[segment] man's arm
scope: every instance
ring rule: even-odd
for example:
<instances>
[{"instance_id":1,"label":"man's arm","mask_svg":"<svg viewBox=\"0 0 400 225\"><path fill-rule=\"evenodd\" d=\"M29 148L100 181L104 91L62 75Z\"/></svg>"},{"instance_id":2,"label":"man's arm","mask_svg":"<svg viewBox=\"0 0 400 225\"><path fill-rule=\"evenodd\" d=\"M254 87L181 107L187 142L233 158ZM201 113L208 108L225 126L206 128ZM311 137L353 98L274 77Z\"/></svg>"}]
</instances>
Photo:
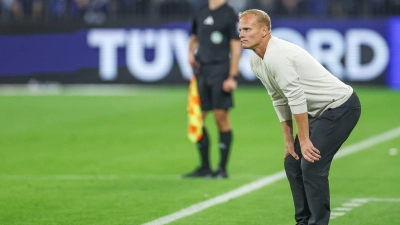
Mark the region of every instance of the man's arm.
<instances>
[{"instance_id":1,"label":"man's arm","mask_svg":"<svg viewBox=\"0 0 400 225\"><path fill-rule=\"evenodd\" d=\"M284 160L287 156L292 155L297 161L299 158L299 156L295 153L294 148L293 128L293 125L292 120L288 120L286 121L282 121L281 124L284 138L285 144Z\"/></svg>"},{"instance_id":2,"label":"man's arm","mask_svg":"<svg viewBox=\"0 0 400 225\"><path fill-rule=\"evenodd\" d=\"M224 91L228 92L232 92L237 86L237 78L239 71L239 62L241 54L241 44L239 40L233 39L234 40L230 40L230 63L229 76L225 81L223 85L223 87Z\"/></svg>"},{"instance_id":3,"label":"man's arm","mask_svg":"<svg viewBox=\"0 0 400 225\"><path fill-rule=\"evenodd\" d=\"M317 161L321 158L320 153L318 149L314 147L310 139L309 135L308 114L306 113L302 113L300 114L293 114L296 122L297 128L297 133L300 143L301 151L303 156L307 161L312 162Z\"/></svg>"},{"instance_id":4,"label":"man's arm","mask_svg":"<svg viewBox=\"0 0 400 225\"><path fill-rule=\"evenodd\" d=\"M199 64L196 60L195 56L195 52L198 48L198 40L196 35L192 34L190 37L189 41L189 45L188 60L190 65L193 70L197 70L199 68Z\"/></svg>"},{"instance_id":5,"label":"man's arm","mask_svg":"<svg viewBox=\"0 0 400 225\"><path fill-rule=\"evenodd\" d=\"M301 87L298 75L295 69L294 60L291 55L286 54L286 52L275 52L274 57L264 58L265 63L272 67L272 74L287 99L290 110L295 119L297 127L297 134L300 142L301 152L306 161L313 162L320 159L320 151L314 147L309 137L309 129L306 97ZM282 109L279 107L274 104L276 109ZM283 122L289 118L284 118Z\"/></svg>"}]
</instances>

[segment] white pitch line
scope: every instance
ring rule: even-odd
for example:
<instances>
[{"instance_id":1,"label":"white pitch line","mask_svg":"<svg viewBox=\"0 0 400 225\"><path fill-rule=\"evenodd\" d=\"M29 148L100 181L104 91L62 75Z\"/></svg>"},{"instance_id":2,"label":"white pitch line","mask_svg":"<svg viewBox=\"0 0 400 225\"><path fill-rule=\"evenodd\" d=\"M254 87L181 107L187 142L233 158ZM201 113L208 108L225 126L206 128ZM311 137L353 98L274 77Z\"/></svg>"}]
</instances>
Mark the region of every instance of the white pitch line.
<instances>
[{"instance_id":1,"label":"white pitch line","mask_svg":"<svg viewBox=\"0 0 400 225\"><path fill-rule=\"evenodd\" d=\"M342 206L345 206L349 208L346 208L340 207L332 209L330 219L334 219L340 216L344 216L347 212L351 211L353 208L358 207L359 207L370 202L399 202L400 204L400 199L398 198L363 198L361 199L351 199L351 201L349 202L343 203Z\"/></svg>"},{"instance_id":2,"label":"white pitch line","mask_svg":"<svg viewBox=\"0 0 400 225\"><path fill-rule=\"evenodd\" d=\"M371 200L363 198L361 199L352 199L351 202L364 203L366 203L370 201Z\"/></svg>"},{"instance_id":3,"label":"white pitch line","mask_svg":"<svg viewBox=\"0 0 400 225\"><path fill-rule=\"evenodd\" d=\"M331 216L334 217L341 216L345 215L345 212L331 212Z\"/></svg>"},{"instance_id":4,"label":"white pitch line","mask_svg":"<svg viewBox=\"0 0 400 225\"><path fill-rule=\"evenodd\" d=\"M369 198L369 201L382 202L400 202L400 198Z\"/></svg>"},{"instance_id":5,"label":"white pitch line","mask_svg":"<svg viewBox=\"0 0 400 225\"><path fill-rule=\"evenodd\" d=\"M144 225L160 225L167 224L182 218L196 213L218 204L226 202L230 200L251 192L278 181L286 177L284 170L240 187L224 194L215 197L206 201L195 204L168 215L143 224ZM400 136L400 127L391 130L364 140L352 145L343 148L335 155L334 160L351 154L373 146L378 144L395 138Z\"/></svg>"},{"instance_id":6,"label":"white pitch line","mask_svg":"<svg viewBox=\"0 0 400 225\"><path fill-rule=\"evenodd\" d=\"M158 219L144 224L145 225L153 225L166 224L187 216L191 215L198 212L215 205L223 203L229 201L229 200L243 195L275 182L285 178L285 171L280 172L276 173L240 187L239 188L218 196L209 200L199 203L183 209L167 216Z\"/></svg>"},{"instance_id":7,"label":"white pitch line","mask_svg":"<svg viewBox=\"0 0 400 225\"><path fill-rule=\"evenodd\" d=\"M350 203L346 203L342 204L342 206L347 207L357 207L362 205L364 203L358 203L348 202Z\"/></svg>"},{"instance_id":8,"label":"white pitch line","mask_svg":"<svg viewBox=\"0 0 400 225\"><path fill-rule=\"evenodd\" d=\"M74 96L135 96L154 95L154 92L159 90L157 89L147 86L133 85L127 85L119 84L105 85L97 84L93 85L89 84L79 85L62 85L58 83L45 83L33 82L26 85L0 85L0 96L57 96L61 95Z\"/></svg>"},{"instance_id":9,"label":"white pitch line","mask_svg":"<svg viewBox=\"0 0 400 225\"><path fill-rule=\"evenodd\" d=\"M362 150L366 148L368 148L374 145L388 141L397 137L400 136L400 126L396 128L376 136L372 137L360 142L344 148L343 149L338 151L338 153L333 157L336 159L343 157L348 155Z\"/></svg>"},{"instance_id":10,"label":"white pitch line","mask_svg":"<svg viewBox=\"0 0 400 225\"><path fill-rule=\"evenodd\" d=\"M352 209L353 208L342 207L338 207L331 210L334 211L351 211Z\"/></svg>"}]
</instances>

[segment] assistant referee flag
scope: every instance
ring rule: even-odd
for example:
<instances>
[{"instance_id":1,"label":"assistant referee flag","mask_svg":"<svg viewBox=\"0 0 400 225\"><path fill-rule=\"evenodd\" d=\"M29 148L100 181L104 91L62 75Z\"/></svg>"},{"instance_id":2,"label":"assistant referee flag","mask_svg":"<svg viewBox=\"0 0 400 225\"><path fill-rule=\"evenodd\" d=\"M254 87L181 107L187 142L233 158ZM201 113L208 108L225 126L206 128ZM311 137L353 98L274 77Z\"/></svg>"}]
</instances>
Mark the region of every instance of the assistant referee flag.
<instances>
[{"instance_id":1,"label":"assistant referee flag","mask_svg":"<svg viewBox=\"0 0 400 225\"><path fill-rule=\"evenodd\" d=\"M188 106L187 111L188 109L188 137L190 141L194 143L198 142L201 138L203 134L202 130L203 124L201 105L199 96L197 83L196 76L193 76L190 81L189 87Z\"/></svg>"}]
</instances>

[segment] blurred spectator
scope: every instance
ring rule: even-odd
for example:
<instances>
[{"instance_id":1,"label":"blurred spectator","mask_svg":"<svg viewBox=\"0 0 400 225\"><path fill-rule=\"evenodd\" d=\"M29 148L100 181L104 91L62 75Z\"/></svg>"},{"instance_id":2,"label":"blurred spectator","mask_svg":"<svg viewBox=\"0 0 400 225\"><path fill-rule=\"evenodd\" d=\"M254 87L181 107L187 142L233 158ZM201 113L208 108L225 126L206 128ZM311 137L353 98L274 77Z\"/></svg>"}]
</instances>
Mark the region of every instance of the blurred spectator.
<instances>
[{"instance_id":1,"label":"blurred spectator","mask_svg":"<svg viewBox=\"0 0 400 225\"><path fill-rule=\"evenodd\" d=\"M241 0L227 0L227 3L234 9L236 13L242 12L247 9L247 1Z\"/></svg>"},{"instance_id":2,"label":"blurred spectator","mask_svg":"<svg viewBox=\"0 0 400 225\"><path fill-rule=\"evenodd\" d=\"M400 15L400 0L330 0L330 15L334 17L340 17L338 18L349 17L374 17L381 16Z\"/></svg>"},{"instance_id":3,"label":"blurred spectator","mask_svg":"<svg viewBox=\"0 0 400 225\"><path fill-rule=\"evenodd\" d=\"M11 19L12 18L18 21L27 20L31 20L29 19L36 20L42 18L43 18L43 11L44 5L43 0L0 0L1 1L2 11L2 19L7 20Z\"/></svg>"},{"instance_id":4,"label":"blurred spectator","mask_svg":"<svg viewBox=\"0 0 400 225\"><path fill-rule=\"evenodd\" d=\"M306 15L306 4L304 0L278 0L277 2L277 6L276 10L277 16L286 17L297 17Z\"/></svg>"},{"instance_id":5,"label":"blurred spectator","mask_svg":"<svg viewBox=\"0 0 400 225\"><path fill-rule=\"evenodd\" d=\"M86 12L87 12L89 8L89 4L90 0L72 0L71 5L71 9L70 14L74 17L83 17Z\"/></svg>"},{"instance_id":6,"label":"blurred spectator","mask_svg":"<svg viewBox=\"0 0 400 225\"><path fill-rule=\"evenodd\" d=\"M49 11L49 15L53 18L60 19L58 18L63 18L67 16L68 16L68 10L67 10L70 3L66 0L50 0L48 9Z\"/></svg>"},{"instance_id":7,"label":"blurred spectator","mask_svg":"<svg viewBox=\"0 0 400 225\"><path fill-rule=\"evenodd\" d=\"M47 21L72 20L80 19L92 24L100 24L110 18L119 19L124 19L136 18L146 20L150 18L161 18L182 20L186 20L192 16L194 11L207 6L209 0L0 0L0 21L4 22L13 21L17 21L21 22L34 20L49 22ZM260 9L275 17L324 17L345 18L349 17L366 18L382 17L396 15L400 15L400 0L226 0L228 4L234 8L237 13L249 9Z\"/></svg>"},{"instance_id":8,"label":"blurred spectator","mask_svg":"<svg viewBox=\"0 0 400 225\"><path fill-rule=\"evenodd\" d=\"M312 16L326 16L328 15L329 5L329 0L306 0L308 14Z\"/></svg>"},{"instance_id":9,"label":"blurred spectator","mask_svg":"<svg viewBox=\"0 0 400 225\"><path fill-rule=\"evenodd\" d=\"M0 9L1 21L5 22L9 20L10 20L12 12L13 5L15 4L15 0L0 0Z\"/></svg>"},{"instance_id":10,"label":"blurred spectator","mask_svg":"<svg viewBox=\"0 0 400 225\"><path fill-rule=\"evenodd\" d=\"M188 0L188 1L191 5L194 10L197 11L201 8L206 6L208 4L208 0Z\"/></svg>"},{"instance_id":11,"label":"blurred spectator","mask_svg":"<svg viewBox=\"0 0 400 225\"><path fill-rule=\"evenodd\" d=\"M388 14L391 15L395 15L399 16L400 14L400 0L388 0L388 4L389 6L387 7L388 11Z\"/></svg>"},{"instance_id":12,"label":"blurred spectator","mask_svg":"<svg viewBox=\"0 0 400 225\"><path fill-rule=\"evenodd\" d=\"M124 17L129 16L141 15L141 16L150 14L150 10L152 5L152 1L150 0L118 0L118 13Z\"/></svg>"},{"instance_id":13,"label":"blurred spectator","mask_svg":"<svg viewBox=\"0 0 400 225\"><path fill-rule=\"evenodd\" d=\"M388 13L389 5L389 1L387 0L372 0L372 5L371 10L373 15L376 16L380 16L387 15Z\"/></svg>"},{"instance_id":14,"label":"blurred spectator","mask_svg":"<svg viewBox=\"0 0 400 225\"><path fill-rule=\"evenodd\" d=\"M330 0L330 14L335 17L346 17L349 13L350 11L348 6L346 5L344 0Z\"/></svg>"},{"instance_id":15,"label":"blurred spectator","mask_svg":"<svg viewBox=\"0 0 400 225\"><path fill-rule=\"evenodd\" d=\"M160 3L159 8L159 12L161 17L166 18L174 18L187 19L191 16L193 11L191 6L190 3L186 0L164 0Z\"/></svg>"},{"instance_id":16,"label":"blurred spectator","mask_svg":"<svg viewBox=\"0 0 400 225\"><path fill-rule=\"evenodd\" d=\"M84 19L87 23L94 24L99 24L103 23L106 19L107 17L109 0L73 0L71 7L71 14L75 17L80 17Z\"/></svg>"},{"instance_id":17,"label":"blurred spectator","mask_svg":"<svg viewBox=\"0 0 400 225\"><path fill-rule=\"evenodd\" d=\"M29 16L34 20L43 18L44 4L43 0L18 0L22 6L23 12L24 17Z\"/></svg>"},{"instance_id":18,"label":"blurred spectator","mask_svg":"<svg viewBox=\"0 0 400 225\"><path fill-rule=\"evenodd\" d=\"M110 0L90 0L89 5L89 7L84 16L85 21L89 23L99 24L103 23L106 19L108 15L109 11L108 9Z\"/></svg>"},{"instance_id":19,"label":"blurred spectator","mask_svg":"<svg viewBox=\"0 0 400 225\"><path fill-rule=\"evenodd\" d=\"M251 0L250 2L249 0L248 7L250 9L259 9L264 11L269 14L268 15L272 16L276 14L277 2L277 0Z\"/></svg>"}]
</instances>

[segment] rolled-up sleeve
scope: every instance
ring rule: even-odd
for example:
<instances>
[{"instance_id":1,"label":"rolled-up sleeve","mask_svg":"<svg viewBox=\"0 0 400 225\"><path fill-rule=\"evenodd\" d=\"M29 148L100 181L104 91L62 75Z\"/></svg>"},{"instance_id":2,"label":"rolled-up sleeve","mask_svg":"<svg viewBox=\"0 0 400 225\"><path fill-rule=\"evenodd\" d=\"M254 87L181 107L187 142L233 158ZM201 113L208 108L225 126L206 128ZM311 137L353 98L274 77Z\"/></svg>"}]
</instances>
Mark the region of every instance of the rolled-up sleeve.
<instances>
[{"instance_id":1,"label":"rolled-up sleeve","mask_svg":"<svg viewBox=\"0 0 400 225\"><path fill-rule=\"evenodd\" d=\"M281 106L274 106L274 108L278 117L280 121L281 122L285 121L292 120L292 113L290 107L287 105L283 105Z\"/></svg>"}]
</instances>

